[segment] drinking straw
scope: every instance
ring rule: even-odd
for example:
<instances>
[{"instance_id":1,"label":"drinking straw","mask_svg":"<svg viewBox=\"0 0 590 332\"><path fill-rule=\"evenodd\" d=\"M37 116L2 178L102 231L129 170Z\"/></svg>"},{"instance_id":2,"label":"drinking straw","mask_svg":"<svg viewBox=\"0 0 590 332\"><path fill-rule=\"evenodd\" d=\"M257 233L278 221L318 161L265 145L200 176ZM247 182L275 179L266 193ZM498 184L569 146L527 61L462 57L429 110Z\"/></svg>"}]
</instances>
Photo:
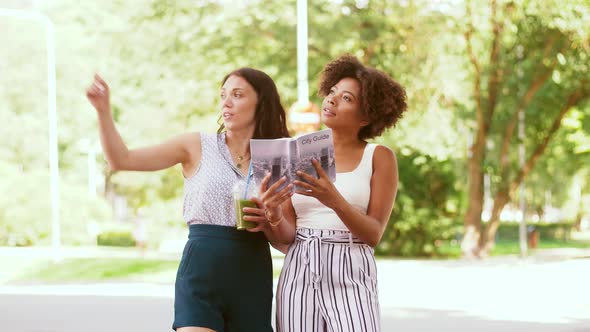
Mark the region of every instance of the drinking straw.
<instances>
[{"instance_id":1,"label":"drinking straw","mask_svg":"<svg viewBox=\"0 0 590 332\"><path fill-rule=\"evenodd\" d=\"M247 199L247 195L249 186L253 171L253 167L252 160L250 160L250 162L247 177L245 189L243 197L245 199Z\"/></svg>"}]
</instances>

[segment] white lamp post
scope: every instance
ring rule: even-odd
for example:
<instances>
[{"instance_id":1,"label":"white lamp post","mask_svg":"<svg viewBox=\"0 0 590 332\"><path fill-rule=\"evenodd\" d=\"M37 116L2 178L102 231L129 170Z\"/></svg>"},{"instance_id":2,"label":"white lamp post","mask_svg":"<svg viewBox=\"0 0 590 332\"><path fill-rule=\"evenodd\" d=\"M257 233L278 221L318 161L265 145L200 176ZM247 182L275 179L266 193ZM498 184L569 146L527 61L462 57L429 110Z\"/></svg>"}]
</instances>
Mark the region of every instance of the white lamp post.
<instances>
[{"instance_id":1,"label":"white lamp post","mask_svg":"<svg viewBox=\"0 0 590 332\"><path fill-rule=\"evenodd\" d=\"M319 108L309 101L308 68L308 32L307 9L307 0L297 0L297 79L298 99L294 105L292 105L289 111L289 120L291 129L297 133L295 134L318 130L320 123Z\"/></svg>"},{"instance_id":2,"label":"white lamp post","mask_svg":"<svg viewBox=\"0 0 590 332\"><path fill-rule=\"evenodd\" d=\"M49 144L50 176L50 189L52 214L51 218L52 222L52 240L53 258L55 262L61 259L60 216L59 163L57 128L56 95L56 71L55 52L54 29L53 24L47 16L39 12L23 10L4 9L0 8L0 17L12 17L16 18L36 21L42 24L46 31L47 43L47 59L48 99L47 98L48 108Z\"/></svg>"},{"instance_id":3,"label":"white lamp post","mask_svg":"<svg viewBox=\"0 0 590 332\"><path fill-rule=\"evenodd\" d=\"M298 101L299 105L306 105L308 102L308 48L307 9L307 0L297 0L297 60L298 94Z\"/></svg>"}]
</instances>

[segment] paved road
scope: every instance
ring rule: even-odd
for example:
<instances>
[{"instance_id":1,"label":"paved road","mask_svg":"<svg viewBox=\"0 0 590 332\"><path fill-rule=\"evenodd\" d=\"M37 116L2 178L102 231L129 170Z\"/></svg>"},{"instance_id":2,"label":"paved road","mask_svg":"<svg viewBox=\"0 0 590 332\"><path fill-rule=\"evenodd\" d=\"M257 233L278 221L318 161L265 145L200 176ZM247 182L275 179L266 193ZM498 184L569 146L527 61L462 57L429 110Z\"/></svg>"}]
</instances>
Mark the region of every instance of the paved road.
<instances>
[{"instance_id":1,"label":"paved road","mask_svg":"<svg viewBox=\"0 0 590 332\"><path fill-rule=\"evenodd\" d=\"M384 260L378 262L383 331L420 331L489 332L493 331L578 332L590 332L590 258L567 259L557 254L523 260L512 258L491 259L479 262L447 261ZM169 284L147 284L114 283L94 285L0 285L0 331L23 332L106 331L170 331L172 316L173 286Z\"/></svg>"},{"instance_id":2,"label":"paved road","mask_svg":"<svg viewBox=\"0 0 590 332\"><path fill-rule=\"evenodd\" d=\"M148 332L169 331L172 318L172 298L162 297L110 296L16 295L1 295L0 300L0 331L15 332L52 332L75 331L97 332L138 331ZM503 320L492 320L487 317L472 315L461 311L443 310L435 310L395 307L397 308L386 308L383 320L383 331L490 331L520 332L524 331L547 332L577 332L590 331L590 321L576 321L556 323Z\"/></svg>"}]
</instances>

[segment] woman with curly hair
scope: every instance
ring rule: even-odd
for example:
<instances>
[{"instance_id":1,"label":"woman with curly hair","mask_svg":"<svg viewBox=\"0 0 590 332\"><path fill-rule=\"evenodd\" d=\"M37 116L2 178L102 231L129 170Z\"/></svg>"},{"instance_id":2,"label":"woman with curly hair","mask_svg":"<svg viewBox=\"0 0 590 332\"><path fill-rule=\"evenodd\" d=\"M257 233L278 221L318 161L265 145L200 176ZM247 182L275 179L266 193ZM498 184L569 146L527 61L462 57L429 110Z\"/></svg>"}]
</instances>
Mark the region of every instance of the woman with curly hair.
<instances>
[{"instance_id":1,"label":"woman with curly hair","mask_svg":"<svg viewBox=\"0 0 590 332\"><path fill-rule=\"evenodd\" d=\"M335 184L331 182L316 160L313 165L320 177L298 172L301 181L294 181L294 185L305 187L280 205L280 194L275 191L283 182L278 182L266 190L267 178L263 182L261 199L266 208L266 213L275 236L282 243L273 243L277 247L289 247L278 283L276 327L278 331L381 331L377 286L377 274L373 247L379 243L388 222L396 196L398 181L396 156L389 148L365 141L383 134L386 129L395 125L407 108L405 89L383 72L363 65L354 56L344 55L325 66L318 91L324 98L322 106L322 122L333 130L337 176Z\"/></svg>"}]
</instances>

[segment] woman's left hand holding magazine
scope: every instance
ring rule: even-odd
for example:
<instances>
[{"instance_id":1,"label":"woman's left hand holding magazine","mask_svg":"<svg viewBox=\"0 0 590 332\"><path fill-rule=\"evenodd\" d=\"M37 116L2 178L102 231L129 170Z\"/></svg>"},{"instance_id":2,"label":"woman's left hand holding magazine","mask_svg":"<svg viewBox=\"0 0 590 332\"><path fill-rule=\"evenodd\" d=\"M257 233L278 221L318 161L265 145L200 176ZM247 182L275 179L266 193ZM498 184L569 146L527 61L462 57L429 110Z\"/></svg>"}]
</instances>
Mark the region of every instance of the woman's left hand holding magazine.
<instances>
[{"instance_id":1,"label":"woman's left hand holding magazine","mask_svg":"<svg viewBox=\"0 0 590 332\"><path fill-rule=\"evenodd\" d=\"M344 199L326 173L322 168L317 160L312 160L312 164L316 171L319 177L317 178L309 174L299 171L296 173L306 181L295 180L293 184L300 188L304 188L306 190L297 190L296 193L307 196L314 197L327 207L333 209L341 203Z\"/></svg>"}]
</instances>

